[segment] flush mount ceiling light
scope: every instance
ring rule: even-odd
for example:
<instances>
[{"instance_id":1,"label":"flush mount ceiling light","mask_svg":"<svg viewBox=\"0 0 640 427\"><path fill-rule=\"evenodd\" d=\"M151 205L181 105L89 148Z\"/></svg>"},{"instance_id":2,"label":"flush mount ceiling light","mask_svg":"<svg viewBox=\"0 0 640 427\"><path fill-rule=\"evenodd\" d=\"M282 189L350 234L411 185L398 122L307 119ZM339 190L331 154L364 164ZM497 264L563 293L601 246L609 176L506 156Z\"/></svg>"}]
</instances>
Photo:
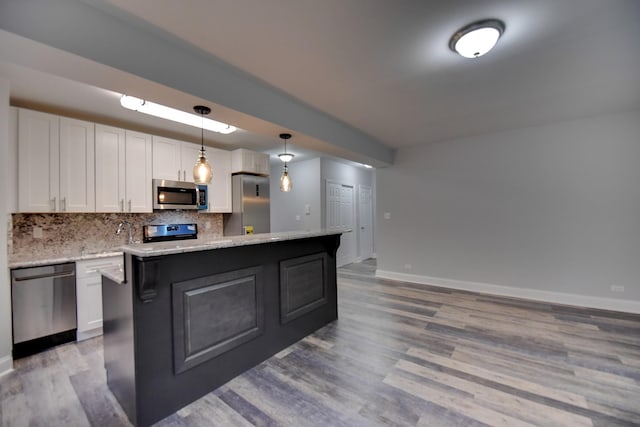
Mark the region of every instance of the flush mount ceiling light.
<instances>
[{"instance_id":1,"label":"flush mount ceiling light","mask_svg":"<svg viewBox=\"0 0 640 427\"><path fill-rule=\"evenodd\" d=\"M202 122L201 133L201 147L198 159L197 159L193 169L194 182L201 184L210 184L212 177L212 168L206 158L204 146L204 115L209 114L212 110L208 107L200 105L194 106L194 111L200 114Z\"/></svg>"},{"instance_id":2,"label":"flush mount ceiling light","mask_svg":"<svg viewBox=\"0 0 640 427\"><path fill-rule=\"evenodd\" d=\"M287 153L287 149L286 144L287 140L291 138L291 134L285 133L283 133L279 135L279 137L284 140L284 153L278 154L278 156L280 160L286 163L291 161L295 156L291 153Z\"/></svg>"},{"instance_id":3,"label":"flush mount ceiling light","mask_svg":"<svg viewBox=\"0 0 640 427\"><path fill-rule=\"evenodd\" d=\"M451 38L449 42L450 49L458 53L465 58L477 58L489 52L495 45L505 29L505 25L502 21L495 19L489 19L485 20L477 21L466 26L457 31Z\"/></svg>"},{"instance_id":4,"label":"flush mount ceiling light","mask_svg":"<svg viewBox=\"0 0 640 427\"><path fill-rule=\"evenodd\" d=\"M279 135L284 141L285 148L284 153L277 155L284 163L283 172L280 179L280 190L283 192L290 192L292 188L292 183L291 178L288 173L287 162L291 160L294 156L286 152L286 141L291 138L291 134L283 133Z\"/></svg>"},{"instance_id":5,"label":"flush mount ceiling light","mask_svg":"<svg viewBox=\"0 0 640 427\"><path fill-rule=\"evenodd\" d=\"M205 119L199 116L141 99L133 96L123 95L120 101L121 105L125 108L161 118L200 128L202 128L223 134L229 134L236 131L236 127L224 123L209 119Z\"/></svg>"}]
</instances>

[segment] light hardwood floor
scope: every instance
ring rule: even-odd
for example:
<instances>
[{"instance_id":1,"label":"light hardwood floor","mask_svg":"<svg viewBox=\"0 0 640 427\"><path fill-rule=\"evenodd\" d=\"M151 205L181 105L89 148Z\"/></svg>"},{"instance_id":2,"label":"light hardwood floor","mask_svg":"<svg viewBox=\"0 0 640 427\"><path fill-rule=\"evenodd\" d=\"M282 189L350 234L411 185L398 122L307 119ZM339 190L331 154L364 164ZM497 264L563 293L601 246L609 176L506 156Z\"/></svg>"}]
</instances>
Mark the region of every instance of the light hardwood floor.
<instances>
[{"instance_id":1,"label":"light hardwood floor","mask_svg":"<svg viewBox=\"0 0 640 427\"><path fill-rule=\"evenodd\" d=\"M339 319L158 423L158 426L360 426L623 426L640 425L640 316L504 298L385 280L375 279L373 261L348 266L339 270ZM101 337L79 343L64 345L37 355L16 361L16 370L0 378L0 419L3 426L123 426L130 425L105 383Z\"/></svg>"}]
</instances>

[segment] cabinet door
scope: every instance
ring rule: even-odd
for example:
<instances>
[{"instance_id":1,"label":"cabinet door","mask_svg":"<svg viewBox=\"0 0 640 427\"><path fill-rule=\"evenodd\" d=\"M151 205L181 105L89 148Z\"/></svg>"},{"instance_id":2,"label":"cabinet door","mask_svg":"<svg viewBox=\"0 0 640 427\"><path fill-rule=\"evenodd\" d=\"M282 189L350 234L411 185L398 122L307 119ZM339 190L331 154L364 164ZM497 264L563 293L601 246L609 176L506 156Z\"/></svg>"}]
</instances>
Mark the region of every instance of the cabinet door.
<instances>
[{"instance_id":1,"label":"cabinet door","mask_svg":"<svg viewBox=\"0 0 640 427\"><path fill-rule=\"evenodd\" d=\"M19 109L18 116L18 186L19 190L18 197L18 208L20 212L55 212L58 206L59 198L59 116L23 109Z\"/></svg>"},{"instance_id":2,"label":"cabinet door","mask_svg":"<svg viewBox=\"0 0 640 427\"><path fill-rule=\"evenodd\" d=\"M96 198L96 212L120 212L125 210L125 132L123 129L101 125L96 125L95 172Z\"/></svg>"},{"instance_id":3,"label":"cabinet door","mask_svg":"<svg viewBox=\"0 0 640 427\"><path fill-rule=\"evenodd\" d=\"M231 181L231 152L224 150L213 148L208 148L207 152L209 160L212 166L213 175L211 184L208 185L208 192L209 212L224 213L228 213L232 212Z\"/></svg>"},{"instance_id":4,"label":"cabinet door","mask_svg":"<svg viewBox=\"0 0 640 427\"><path fill-rule=\"evenodd\" d=\"M95 128L94 123L62 117L60 121L60 198L59 211L68 212L95 212Z\"/></svg>"},{"instance_id":5,"label":"cabinet door","mask_svg":"<svg viewBox=\"0 0 640 427\"><path fill-rule=\"evenodd\" d=\"M102 282L100 269L105 267L122 265L123 260L121 256L98 259L77 261L76 268L77 332L77 339L78 341L102 334L103 319L102 318Z\"/></svg>"},{"instance_id":6,"label":"cabinet door","mask_svg":"<svg viewBox=\"0 0 640 427\"><path fill-rule=\"evenodd\" d=\"M259 153L255 152L257 153L253 153L253 158L255 170L256 174L264 175L268 176L270 173L269 154Z\"/></svg>"},{"instance_id":7,"label":"cabinet door","mask_svg":"<svg viewBox=\"0 0 640 427\"><path fill-rule=\"evenodd\" d=\"M201 145L185 142L183 142L181 151L182 167L182 172L183 174L181 180L188 182L194 182L193 173L193 168L199 156ZM211 149L212 148L206 148L206 154L208 155ZM211 163L211 159L207 157L210 163Z\"/></svg>"},{"instance_id":8,"label":"cabinet door","mask_svg":"<svg viewBox=\"0 0 640 427\"><path fill-rule=\"evenodd\" d=\"M130 131L126 131L126 204L125 208L127 212L152 212L152 139L151 135Z\"/></svg>"},{"instance_id":9,"label":"cabinet door","mask_svg":"<svg viewBox=\"0 0 640 427\"><path fill-rule=\"evenodd\" d=\"M153 149L153 160L152 175L154 179L163 179L175 181L181 181L183 176L181 160L181 142L172 139L154 136L152 141Z\"/></svg>"}]
</instances>

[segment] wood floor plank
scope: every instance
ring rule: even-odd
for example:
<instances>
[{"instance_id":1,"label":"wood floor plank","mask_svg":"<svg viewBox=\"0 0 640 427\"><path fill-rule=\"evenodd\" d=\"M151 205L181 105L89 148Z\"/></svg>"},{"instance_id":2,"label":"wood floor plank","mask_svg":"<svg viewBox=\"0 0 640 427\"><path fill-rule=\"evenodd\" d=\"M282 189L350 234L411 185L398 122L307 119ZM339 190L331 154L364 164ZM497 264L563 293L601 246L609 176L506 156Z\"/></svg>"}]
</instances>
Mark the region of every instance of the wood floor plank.
<instances>
[{"instance_id":1,"label":"wood floor plank","mask_svg":"<svg viewBox=\"0 0 640 427\"><path fill-rule=\"evenodd\" d=\"M375 278L375 260L341 267L338 272L339 319L157 423L155 427L232 426L304 427L401 426L588 426L603 427L640 425L640 315L551 304ZM66 344L14 362L14 371L0 378L0 427L66 426L127 427L131 425L106 385L101 336L77 343Z\"/></svg>"},{"instance_id":2,"label":"wood floor plank","mask_svg":"<svg viewBox=\"0 0 640 427\"><path fill-rule=\"evenodd\" d=\"M408 379L392 373L387 376L384 381L385 383L408 392L424 399L427 399L445 407L454 409L462 413L466 416L492 426L522 426L522 427L535 425L507 415L478 404L471 397L465 398L446 393L426 383Z\"/></svg>"},{"instance_id":3,"label":"wood floor plank","mask_svg":"<svg viewBox=\"0 0 640 427\"><path fill-rule=\"evenodd\" d=\"M451 358L445 358L417 348L411 348L407 354L436 364L440 366L455 370L509 386L518 389L573 405L588 408L587 399L576 393L567 392L542 385L536 382L519 378L480 367L475 365L457 361Z\"/></svg>"}]
</instances>

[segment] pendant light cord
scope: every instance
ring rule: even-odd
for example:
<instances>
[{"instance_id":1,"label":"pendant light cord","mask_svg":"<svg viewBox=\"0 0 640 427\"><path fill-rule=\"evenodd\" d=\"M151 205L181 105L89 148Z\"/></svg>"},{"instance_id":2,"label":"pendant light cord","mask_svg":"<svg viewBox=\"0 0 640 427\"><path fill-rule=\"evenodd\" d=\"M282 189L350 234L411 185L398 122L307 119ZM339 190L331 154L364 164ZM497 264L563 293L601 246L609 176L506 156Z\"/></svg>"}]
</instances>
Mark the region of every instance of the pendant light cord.
<instances>
[{"instance_id":1,"label":"pendant light cord","mask_svg":"<svg viewBox=\"0 0 640 427\"><path fill-rule=\"evenodd\" d=\"M201 112L201 151L204 152L203 137L204 139L204 112Z\"/></svg>"}]
</instances>

